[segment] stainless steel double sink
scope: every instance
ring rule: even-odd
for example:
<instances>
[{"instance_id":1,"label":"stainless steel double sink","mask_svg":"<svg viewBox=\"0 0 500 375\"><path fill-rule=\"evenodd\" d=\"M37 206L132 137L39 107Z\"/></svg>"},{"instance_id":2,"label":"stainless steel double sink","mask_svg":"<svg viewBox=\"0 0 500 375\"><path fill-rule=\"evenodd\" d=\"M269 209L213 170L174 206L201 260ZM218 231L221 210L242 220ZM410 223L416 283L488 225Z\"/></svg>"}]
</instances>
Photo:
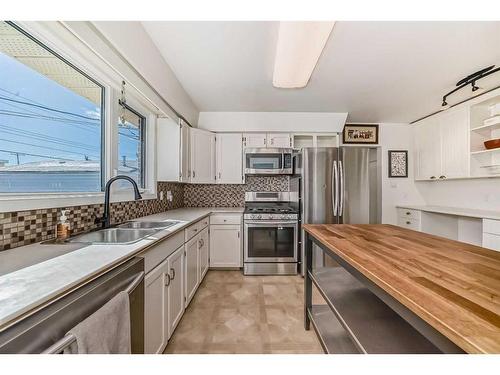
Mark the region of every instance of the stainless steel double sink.
<instances>
[{"instance_id":1,"label":"stainless steel double sink","mask_svg":"<svg viewBox=\"0 0 500 375\"><path fill-rule=\"evenodd\" d=\"M133 243L152 235L159 231L166 229L181 222L176 220L168 220L159 222L137 221L132 221L121 224L115 227L98 230L83 234L70 238L68 242L100 244L128 244Z\"/></svg>"}]
</instances>

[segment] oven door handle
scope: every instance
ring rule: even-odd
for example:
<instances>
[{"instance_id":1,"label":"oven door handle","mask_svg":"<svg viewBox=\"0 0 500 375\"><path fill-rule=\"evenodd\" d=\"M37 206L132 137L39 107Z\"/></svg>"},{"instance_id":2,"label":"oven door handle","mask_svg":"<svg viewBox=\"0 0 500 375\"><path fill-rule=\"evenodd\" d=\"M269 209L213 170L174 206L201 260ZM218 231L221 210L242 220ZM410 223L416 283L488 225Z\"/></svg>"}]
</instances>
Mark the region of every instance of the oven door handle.
<instances>
[{"instance_id":1,"label":"oven door handle","mask_svg":"<svg viewBox=\"0 0 500 375\"><path fill-rule=\"evenodd\" d=\"M269 221L259 220L253 221L245 220L244 223L245 225L254 227L255 226L261 227L272 226L295 227L299 224L298 223L293 221Z\"/></svg>"}]
</instances>

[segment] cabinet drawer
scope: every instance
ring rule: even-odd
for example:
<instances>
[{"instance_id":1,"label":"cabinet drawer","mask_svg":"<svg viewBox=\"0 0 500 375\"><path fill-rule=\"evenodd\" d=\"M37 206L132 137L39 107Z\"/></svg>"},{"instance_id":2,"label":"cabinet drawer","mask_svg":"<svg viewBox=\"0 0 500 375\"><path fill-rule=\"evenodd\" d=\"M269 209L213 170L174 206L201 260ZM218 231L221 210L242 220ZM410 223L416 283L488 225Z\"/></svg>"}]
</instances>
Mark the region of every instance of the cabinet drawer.
<instances>
[{"instance_id":1,"label":"cabinet drawer","mask_svg":"<svg viewBox=\"0 0 500 375\"><path fill-rule=\"evenodd\" d=\"M399 208L397 209L398 213L398 217L401 218L420 219L421 211L413 209Z\"/></svg>"},{"instance_id":2,"label":"cabinet drawer","mask_svg":"<svg viewBox=\"0 0 500 375\"><path fill-rule=\"evenodd\" d=\"M242 216L240 215L219 214L215 215L210 216L210 224L220 225L229 224L236 225L240 225Z\"/></svg>"},{"instance_id":3,"label":"cabinet drawer","mask_svg":"<svg viewBox=\"0 0 500 375\"><path fill-rule=\"evenodd\" d=\"M500 251L500 235L498 235L487 233L483 233L483 241L482 246L486 248L498 251Z\"/></svg>"},{"instance_id":4,"label":"cabinet drawer","mask_svg":"<svg viewBox=\"0 0 500 375\"><path fill-rule=\"evenodd\" d=\"M209 218L208 216L198 221L187 228L185 230L185 242L187 242L193 237L199 233L206 227L209 225Z\"/></svg>"},{"instance_id":5,"label":"cabinet drawer","mask_svg":"<svg viewBox=\"0 0 500 375\"><path fill-rule=\"evenodd\" d=\"M159 264L177 249L184 244L184 236L182 231L165 240L152 247L147 250L141 255L144 259L144 265L146 274L154 268Z\"/></svg>"},{"instance_id":6,"label":"cabinet drawer","mask_svg":"<svg viewBox=\"0 0 500 375\"><path fill-rule=\"evenodd\" d=\"M402 217L398 218L398 225L405 228L417 231L420 231L420 220L407 218L400 218Z\"/></svg>"},{"instance_id":7,"label":"cabinet drawer","mask_svg":"<svg viewBox=\"0 0 500 375\"><path fill-rule=\"evenodd\" d=\"M483 219L483 232L489 233L491 234L500 235L500 220Z\"/></svg>"}]
</instances>

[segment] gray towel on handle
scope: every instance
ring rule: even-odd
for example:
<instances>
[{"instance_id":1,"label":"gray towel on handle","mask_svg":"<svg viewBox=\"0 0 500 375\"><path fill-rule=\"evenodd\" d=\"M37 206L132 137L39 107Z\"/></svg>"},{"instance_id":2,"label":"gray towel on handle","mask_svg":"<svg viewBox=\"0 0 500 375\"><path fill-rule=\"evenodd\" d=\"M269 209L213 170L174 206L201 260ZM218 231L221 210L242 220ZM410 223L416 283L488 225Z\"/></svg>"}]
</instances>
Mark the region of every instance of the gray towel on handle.
<instances>
[{"instance_id":1,"label":"gray towel on handle","mask_svg":"<svg viewBox=\"0 0 500 375\"><path fill-rule=\"evenodd\" d=\"M131 354L131 337L130 314L129 296L127 292L123 291L119 293L97 311L69 331L68 334L73 334L77 341L64 350L64 354Z\"/></svg>"}]
</instances>

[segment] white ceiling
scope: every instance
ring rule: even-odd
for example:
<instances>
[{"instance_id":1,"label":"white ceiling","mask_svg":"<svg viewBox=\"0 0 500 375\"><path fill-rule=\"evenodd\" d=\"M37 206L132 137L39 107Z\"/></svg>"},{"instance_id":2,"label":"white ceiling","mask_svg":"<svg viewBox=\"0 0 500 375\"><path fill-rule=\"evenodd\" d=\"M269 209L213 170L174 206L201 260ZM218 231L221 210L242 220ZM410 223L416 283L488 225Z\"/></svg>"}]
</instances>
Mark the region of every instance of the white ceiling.
<instances>
[{"instance_id":1,"label":"white ceiling","mask_svg":"<svg viewBox=\"0 0 500 375\"><path fill-rule=\"evenodd\" d=\"M408 122L439 109L442 95L451 89L460 78L490 64L500 64L500 22L337 22L323 53L307 87L302 89L277 89L271 84L278 28L278 22L159 22L143 22L144 27L200 111L229 111L348 112L350 122ZM493 85L500 85L500 73L488 81ZM450 103L458 99L460 95L451 97ZM464 89L464 94L470 95L470 89Z\"/></svg>"}]
</instances>

